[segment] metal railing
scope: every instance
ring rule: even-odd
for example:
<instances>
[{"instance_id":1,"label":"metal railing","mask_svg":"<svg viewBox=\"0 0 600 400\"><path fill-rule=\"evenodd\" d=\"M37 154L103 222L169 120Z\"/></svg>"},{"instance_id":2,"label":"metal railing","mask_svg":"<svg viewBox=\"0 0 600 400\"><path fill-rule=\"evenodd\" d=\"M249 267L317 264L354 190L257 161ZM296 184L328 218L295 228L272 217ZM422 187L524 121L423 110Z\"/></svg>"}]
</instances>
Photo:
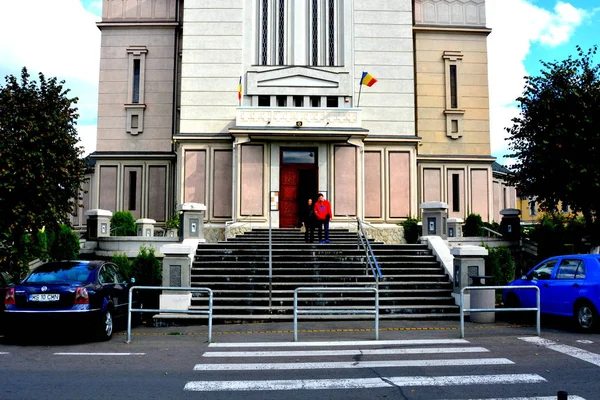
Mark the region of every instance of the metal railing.
<instances>
[{"instance_id":1,"label":"metal railing","mask_svg":"<svg viewBox=\"0 0 600 400\"><path fill-rule=\"evenodd\" d=\"M488 237L493 237L501 238L503 237L502 233L497 232L487 227L483 226L482 225L482 229L487 236Z\"/></svg>"},{"instance_id":2,"label":"metal railing","mask_svg":"<svg viewBox=\"0 0 600 400\"><path fill-rule=\"evenodd\" d=\"M366 267L370 267L372 273L376 281L379 282L379 279L383 278L383 276L376 258L373 251L370 243L365 231L363 227L363 223L357 216L357 226L358 246L363 248L365 252L366 262Z\"/></svg>"},{"instance_id":3,"label":"metal railing","mask_svg":"<svg viewBox=\"0 0 600 400\"><path fill-rule=\"evenodd\" d=\"M460 331L461 329L460 337L464 339L464 312L498 312L521 311L537 311L536 316L537 336L540 336L541 332L540 327L541 323L540 302L540 292L539 287L530 285L528 286L470 286L462 288L460 294ZM477 308L479 309L472 308L464 309L464 292L467 290L493 290L500 289L532 289L536 290L536 301L537 307L525 308Z\"/></svg>"},{"instance_id":4,"label":"metal railing","mask_svg":"<svg viewBox=\"0 0 600 400\"><path fill-rule=\"evenodd\" d=\"M298 314L344 314L348 315L353 314L374 314L375 318L375 340L379 340L379 292L377 288L361 287L342 288L324 287L299 287L294 290L293 313L294 342L298 342ZM298 296L299 292L314 293L335 292L333 293L356 292L374 292L375 294L374 310L354 309L304 310L298 309Z\"/></svg>"},{"instance_id":5,"label":"metal railing","mask_svg":"<svg viewBox=\"0 0 600 400\"><path fill-rule=\"evenodd\" d=\"M186 287L175 287L153 286L132 286L129 291L128 316L126 343L131 343L131 320L132 312L153 312L168 313L191 314L208 314L208 341L212 342L212 326L213 304L213 292L210 288ZM162 309L132 309L133 291L135 290L162 290L195 292L204 293L208 293L209 297L208 311L202 310L184 310Z\"/></svg>"},{"instance_id":6,"label":"metal railing","mask_svg":"<svg viewBox=\"0 0 600 400\"><path fill-rule=\"evenodd\" d=\"M227 241L229 237L230 226L235 223L242 221L248 221L238 226L241 227L245 226L249 224L250 226L250 230L252 230L252 225L253 221L252 218L256 215L252 214L248 215L250 216L243 217L233 221L226 221L225 224L225 230L224 234L225 238L225 241Z\"/></svg>"}]
</instances>

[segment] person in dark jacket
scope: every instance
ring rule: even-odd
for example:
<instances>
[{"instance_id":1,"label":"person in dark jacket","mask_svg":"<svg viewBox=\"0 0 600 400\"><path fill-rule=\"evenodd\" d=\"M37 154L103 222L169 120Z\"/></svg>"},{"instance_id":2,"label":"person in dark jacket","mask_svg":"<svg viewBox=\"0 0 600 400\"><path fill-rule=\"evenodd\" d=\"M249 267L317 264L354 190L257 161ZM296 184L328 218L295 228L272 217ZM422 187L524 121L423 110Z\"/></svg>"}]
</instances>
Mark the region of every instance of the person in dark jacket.
<instances>
[{"instance_id":1,"label":"person in dark jacket","mask_svg":"<svg viewBox=\"0 0 600 400\"><path fill-rule=\"evenodd\" d=\"M301 216L301 221L302 225L305 229L304 239L306 243L312 243L314 240L315 218L313 201L310 197L307 202L307 206L303 210Z\"/></svg>"}]
</instances>

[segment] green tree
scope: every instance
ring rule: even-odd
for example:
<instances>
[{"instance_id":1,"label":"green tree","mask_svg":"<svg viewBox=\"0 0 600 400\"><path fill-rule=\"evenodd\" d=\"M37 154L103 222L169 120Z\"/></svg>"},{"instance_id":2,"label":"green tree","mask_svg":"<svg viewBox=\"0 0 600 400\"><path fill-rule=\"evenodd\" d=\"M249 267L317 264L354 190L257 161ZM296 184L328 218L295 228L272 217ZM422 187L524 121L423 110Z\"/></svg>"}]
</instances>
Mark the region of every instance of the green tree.
<instances>
[{"instance_id":1,"label":"green tree","mask_svg":"<svg viewBox=\"0 0 600 400\"><path fill-rule=\"evenodd\" d=\"M117 211L111 218L111 236L136 236L136 223L134 217L130 211Z\"/></svg>"},{"instance_id":2,"label":"green tree","mask_svg":"<svg viewBox=\"0 0 600 400\"><path fill-rule=\"evenodd\" d=\"M552 211L561 202L569 205L574 212L581 212L585 219L586 225L591 228L600 210L600 164L597 159L600 148L600 65L594 63L597 46L585 52L577 46L578 55L562 61L542 62L541 76L527 76L524 92L517 100L521 112L520 116L512 120L513 126L508 128L510 154L506 155L517 162L510 168L513 173L507 177L517 188L521 196L535 198L543 211Z\"/></svg>"},{"instance_id":3,"label":"green tree","mask_svg":"<svg viewBox=\"0 0 600 400\"><path fill-rule=\"evenodd\" d=\"M77 146L78 138L75 126L78 116L76 106L77 98L68 97L69 90L64 88L64 81L58 82L56 78L46 79L43 74L39 73L39 83L31 79L29 74L24 67L19 78L11 75L5 77L5 86L0 85L0 211L0 267L18 277L25 273L28 260L35 255L28 250L39 245L37 232L45 228L55 230L60 223L69 223L68 216L78 203L80 190L85 179L85 166L82 157L82 148Z\"/></svg>"}]
</instances>

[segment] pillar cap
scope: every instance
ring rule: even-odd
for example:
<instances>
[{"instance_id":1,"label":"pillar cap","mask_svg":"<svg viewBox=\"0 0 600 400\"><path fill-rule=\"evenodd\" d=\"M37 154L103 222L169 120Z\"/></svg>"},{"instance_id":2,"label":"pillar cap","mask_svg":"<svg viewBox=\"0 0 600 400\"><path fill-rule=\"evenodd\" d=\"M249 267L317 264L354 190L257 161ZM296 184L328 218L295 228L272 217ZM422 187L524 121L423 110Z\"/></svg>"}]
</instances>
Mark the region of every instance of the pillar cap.
<instances>
[{"instance_id":1,"label":"pillar cap","mask_svg":"<svg viewBox=\"0 0 600 400\"><path fill-rule=\"evenodd\" d=\"M89 216L106 217L112 217L113 213L112 212L108 210L98 209L92 209L85 212L85 216Z\"/></svg>"},{"instance_id":2,"label":"pillar cap","mask_svg":"<svg viewBox=\"0 0 600 400\"><path fill-rule=\"evenodd\" d=\"M156 220L152 219L149 219L143 218L135 221L137 225L138 224L156 224Z\"/></svg>"},{"instance_id":3,"label":"pillar cap","mask_svg":"<svg viewBox=\"0 0 600 400\"><path fill-rule=\"evenodd\" d=\"M461 218L448 218L447 221L447 223L464 223L464 220Z\"/></svg>"},{"instance_id":4,"label":"pillar cap","mask_svg":"<svg viewBox=\"0 0 600 400\"><path fill-rule=\"evenodd\" d=\"M180 211L205 211L208 209L207 208L205 204L197 203L184 203L177 206L177 210Z\"/></svg>"},{"instance_id":5,"label":"pillar cap","mask_svg":"<svg viewBox=\"0 0 600 400\"><path fill-rule=\"evenodd\" d=\"M421 204L420 204L419 208L424 210L427 209L448 209L449 207L448 203L434 201L432 202L425 202Z\"/></svg>"},{"instance_id":6,"label":"pillar cap","mask_svg":"<svg viewBox=\"0 0 600 400\"><path fill-rule=\"evenodd\" d=\"M450 251L452 255L457 256L484 256L488 255L488 251L485 247L477 246L465 245L467 246L459 246L453 247Z\"/></svg>"},{"instance_id":7,"label":"pillar cap","mask_svg":"<svg viewBox=\"0 0 600 400\"><path fill-rule=\"evenodd\" d=\"M517 216L521 214L521 211L518 209L512 208L508 208L500 211L500 214L506 216Z\"/></svg>"},{"instance_id":8,"label":"pillar cap","mask_svg":"<svg viewBox=\"0 0 600 400\"><path fill-rule=\"evenodd\" d=\"M175 244L168 244L160 247L160 252L165 255L189 255L193 248L192 246L184 244L177 243Z\"/></svg>"}]
</instances>

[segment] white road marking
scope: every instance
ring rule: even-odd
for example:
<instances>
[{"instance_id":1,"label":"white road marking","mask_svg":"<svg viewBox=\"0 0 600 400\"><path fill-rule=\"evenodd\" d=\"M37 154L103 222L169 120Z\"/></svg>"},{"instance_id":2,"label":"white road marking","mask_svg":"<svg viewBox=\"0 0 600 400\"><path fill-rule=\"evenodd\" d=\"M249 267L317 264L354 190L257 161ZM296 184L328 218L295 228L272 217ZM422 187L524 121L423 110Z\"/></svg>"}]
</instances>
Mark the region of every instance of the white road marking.
<instances>
[{"instance_id":1,"label":"white road marking","mask_svg":"<svg viewBox=\"0 0 600 400\"><path fill-rule=\"evenodd\" d=\"M263 390L307 390L340 389L382 388L399 386L403 387L428 386L474 385L536 383L547 382L544 378L536 374L501 374L497 375L436 376L434 377L426 376L369 378L357 379L324 379L302 380L274 380L252 381L198 381L188 382L183 389L189 391L240 391Z\"/></svg>"},{"instance_id":2,"label":"white road marking","mask_svg":"<svg viewBox=\"0 0 600 400\"><path fill-rule=\"evenodd\" d=\"M250 348L257 347L297 347L350 346L375 346L400 345L453 344L469 344L470 342L464 339L424 339L422 340L406 340L352 341L310 342L265 342L243 343L210 343L208 347L222 347L227 348L246 347Z\"/></svg>"},{"instance_id":3,"label":"white road marking","mask_svg":"<svg viewBox=\"0 0 600 400\"><path fill-rule=\"evenodd\" d=\"M415 348L393 349L368 349L346 350L326 350L304 351L274 351L270 352L266 351L253 351L211 352L205 352L202 357L301 357L324 356L346 356L369 355L386 355L409 354L432 354L465 353L488 352L490 351L482 347L473 347L469 348L461 347L454 348L450 347L448 348Z\"/></svg>"},{"instance_id":4,"label":"white road marking","mask_svg":"<svg viewBox=\"0 0 600 400\"><path fill-rule=\"evenodd\" d=\"M590 352L573 346L558 344L554 341L537 337L523 337L518 339L528 342L541 346L546 347L552 350L574 357L581 360L586 361L595 365L600 366L600 355L595 353Z\"/></svg>"},{"instance_id":5,"label":"white road marking","mask_svg":"<svg viewBox=\"0 0 600 400\"><path fill-rule=\"evenodd\" d=\"M326 369L347 369L370 368L397 367L426 367L449 366L502 365L514 364L512 361L505 358L483 358L479 359L460 359L404 360L372 361L332 362L296 363L240 363L218 364L197 364L194 368L195 371L233 371L250 370L254 371L271 370L303 370Z\"/></svg>"},{"instance_id":6,"label":"white road marking","mask_svg":"<svg viewBox=\"0 0 600 400\"><path fill-rule=\"evenodd\" d=\"M470 400L556 400L558 396L546 396L538 397L540 396L536 397L523 397L501 398L496 398L474 399L467 399ZM568 395L568 400L585 400L585 399L579 396Z\"/></svg>"},{"instance_id":7,"label":"white road marking","mask_svg":"<svg viewBox=\"0 0 600 400\"><path fill-rule=\"evenodd\" d=\"M145 353L94 353L74 352L58 352L53 354L53 355L62 356L138 356L145 355Z\"/></svg>"},{"instance_id":8,"label":"white road marking","mask_svg":"<svg viewBox=\"0 0 600 400\"><path fill-rule=\"evenodd\" d=\"M8 355L11 353L5 352L0 352L0 355Z\"/></svg>"}]
</instances>

